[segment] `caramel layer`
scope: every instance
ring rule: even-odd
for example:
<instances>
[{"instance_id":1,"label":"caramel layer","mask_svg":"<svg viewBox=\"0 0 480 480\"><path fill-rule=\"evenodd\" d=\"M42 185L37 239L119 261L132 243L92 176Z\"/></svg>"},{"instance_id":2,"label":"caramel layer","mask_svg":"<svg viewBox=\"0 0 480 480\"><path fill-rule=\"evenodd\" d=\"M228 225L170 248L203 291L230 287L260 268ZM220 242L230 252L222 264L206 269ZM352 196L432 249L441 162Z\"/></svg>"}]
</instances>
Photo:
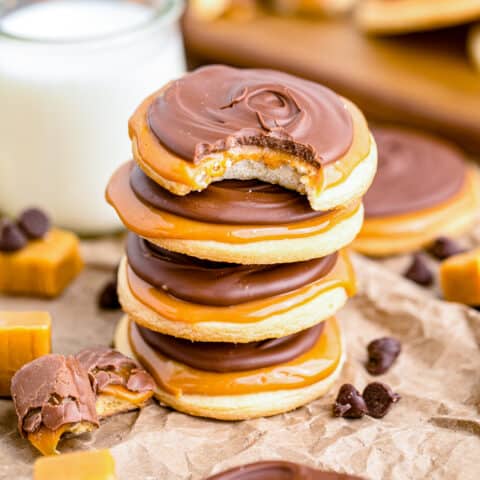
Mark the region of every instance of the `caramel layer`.
<instances>
[{"instance_id":1,"label":"caramel layer","mask_svg":"<svg viewBox=\"0 0 480 480\"><path fill-rule=\"evenodd\" d=\"M235 395L301 388L315 383L329 376L336 368L342 357L342 345L339 325L335 319L331 318L325 322L325 329L313 348L304 354L289 362L279 365L245 372L221 373L198 370L176 362L160 354L149 346L143 339L134 322L130 320L129 327L129 340L132 350L137 358L155 379L159 387L173 395L189 394L206 395Z\"/></svg>"},{"instance_id":2,"label":"caramel layer","mask_svg":"<svg viewBox=\"0 0 480 480\"><path fill-rule=\"evenodd\" d=\"M273 226L245 225L207 224L174 215L151 207L139 200L135 195L130 186L130 174L134 164L130 162L123 165L115 172L108 185L106 194L107 200L116 210L126 228L143 237L152 239L159 238L212 241L234 244L250 243L255 241L280 240L313 236L327 231L343 221L355 215L362 204L359 199L347 206L330 211L318 217L301 222Z\"/></svg>"},{"instance_id":3,"label":"caramel layer","mask_svg":"<svg viewBox=\"0 0 480 480\"><path fill-rule=\"evenodd\" d=\"M159 95L163 95L165 88L154 93L141 104L131 118L129 124L129 133L132 140L135 160L147 174L152 173L159 175L168 181L185 185L192 190L202 190L211 182L222 178L225 174L227 165L247 159L261 162L274 169L286 164L305 169L305 162L292 155L279 151L267 149L253 150L247 146L245 152L228 151L222 152L222 159L205 157L202 161L202 166L201 170L190 161L183 159L164 147L151 130L148 123L148 112L152 104ZM309 179L309 183L319 193L344 181L358 164L367 157L371 146L370 136L367 123L361 111L353 104L346 99L342 99L346 110L350 113L353 123L353 140L346 154L336 161L322 168L311 168L312 174Z\"/></svg>"},{"instance_id":4,"label":"caramel layer","mask_svg":"<svg viewBox=\"0 0 480 480\"><path fill-rule=\"evenodd\" d=\"M479 186L480 188L479 176L476 169L472 168L468 173L465 183L461 190L452 198L436 206L413 213L403 214L380 218L375 218L365 219L362 230L358 238L363 241L369 238L394 237L398 238L416 236L420 237L433 238L439 234L450 219L454 219L460 217L473 210L478 209L479 203Z\"/></svg>"},{"instance_id":5,"label":"caramel layer","mask_svg":"<svg viewBox=\"0 0 480 480\"><path fill-rule=\"evenodd\" d=\"M140 406L144 405L153 395L153 390L144 392L134 392L129 390L121 385L114 385L110 384L103 388L100 393L106 395L110 395L119 399L127 401L135 405Z\"/></svg>"},{"instance_id":6,"label":"caramel layer","mask_svg":"<svg viewBox=\"0 0 480 480\"><path fill-rule=\"evenodd\" d=\"M188 323L215 322L238 323L250 323L262 321L271 316L289 311L311 301L317 296L335 288L345 288L349 296L354 296L356 288L354 271L346 252L342 250L334 267L327 275L318 281L294 291L268 298L226 307L210 306L192 303L181 300L163 291L156 289L136 275L134 271L128 266L127 271L127 278L129 287L133 295L142 303L163 317L170 320ZM145 325L150 329L150 325Z\"/></svg>"}]
</instances>

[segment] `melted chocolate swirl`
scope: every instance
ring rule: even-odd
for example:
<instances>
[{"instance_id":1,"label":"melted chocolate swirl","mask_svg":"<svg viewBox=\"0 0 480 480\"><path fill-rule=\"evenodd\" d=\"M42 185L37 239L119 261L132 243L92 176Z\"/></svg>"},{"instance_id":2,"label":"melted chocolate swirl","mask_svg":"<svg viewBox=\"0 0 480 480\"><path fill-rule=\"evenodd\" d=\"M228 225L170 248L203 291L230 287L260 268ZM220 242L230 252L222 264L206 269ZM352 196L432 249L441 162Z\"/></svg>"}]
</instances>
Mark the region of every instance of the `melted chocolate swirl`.
<instances>
[{"instance_id":1,"label":"melted chocolate swirl","mask_svg":"<svg viewBox=\"0 0 480 480\"><path fill-rule=\"evenodd\" d=\"M283 73L269 70L243 70L217 65L199 69L174 82L152 102L148 112L148 121L151 130L162 144L184 159L196 162L206 155L244 145L266 147L299 156L311 163L323 165L337 160L347 152L353 140L353 122L340 97L330 90L318 84Z\"/></svg>"}]
</instances>

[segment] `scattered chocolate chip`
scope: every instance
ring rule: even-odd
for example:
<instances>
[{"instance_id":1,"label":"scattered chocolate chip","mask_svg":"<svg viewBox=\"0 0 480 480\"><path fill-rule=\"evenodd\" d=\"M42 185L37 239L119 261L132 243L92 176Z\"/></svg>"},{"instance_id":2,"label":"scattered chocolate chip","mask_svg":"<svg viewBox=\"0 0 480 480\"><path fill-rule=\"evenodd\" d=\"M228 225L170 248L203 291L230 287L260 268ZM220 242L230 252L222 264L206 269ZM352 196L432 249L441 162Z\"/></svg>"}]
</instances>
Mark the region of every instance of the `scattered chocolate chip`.
<instances>
[{"instance_id":1,"label":"scattered chocolate chip","mask_svg":"<svg viewBox=\"0 0 480 480\"><path fill-rule=\"evenodd\" d=\"M401 351L401 344L397 339L389 337L384 337L372 341L367 345L368 357L368 361L366 365L366 368L369 373L373 375L379 375L385 373L392 365L400 353Z\"/></svg>"},{"instance_id":2,"label":"scattered chocolate chip","mask_svg":"<svg viewBox=\"0 0 480 480\"><path fill-rule=\"evenodd\" d=\"M98 304L101 309L108 310L115 310L121 308L117 292L117 284L116 280L111 280L107 282L101 291L98 298Z\"/></svg>"},{"instance_id":3,"label":"scattered chocolate chip","mask_svg":"<svg viewBox=\"0 0 480 480\"><path fill-rule=\"evenodd\" d=\"M369 415L375 418L381 418L385 416L389 410L392 404L398 402L402 398L398 394L393 392L389 386L383 383L377 382L373 382L366 386L363 392L363 396L367 409Z\"/></svg>"},{"instance_id":4,"label":"scattered chocolate chip","mask_svg":"<svg viewBox=\"0 0 480 480\"><path fill-rule=\"evenodd\" d=\"M467 251L451 239L447 237L438 237L428 250L430 254L439 260L444 260L452 256L458 254L463 253Z\"/></svg>"},{"instance_id":5,"label":"scattered chocolate chip","mask_svg":"<svg viewBox=\"0 0 480 480\"><path fill-rule=\"evenodd\" d=\"M50 221L47 215L41 210L37 208L31 208L23 211L20 215L17 222L18 225L27 236L32 239L38 239L43 238L50 228Z\"/></svg>"},{"instance_id":6,"label":"scattered chocolate chip","mask_svg":"<svg viewBox=\"0 0 480 480\"><path fill-rule=\"evenodd\" d=\"M15 223L8 219L2 219L0 222L0 251L7 252L13 252L21 249L26 246L28 241L24 234L18 227Z\"/></svg>"},{"instance_id":7,"label":"scattered chocolate chip","mask_svg":"<svg viewBox=\"0 0 480 480\"><path fill-rule=\"evenodd\" d=\"M432 285L433 281L433 275L431 271L427 265L423 255L417 253L413 256L411 264L404 274L405 277L414 282L420 285L424 286L428 286Z\"/></svg>"},{"instance_id":8,"label":"scattered chocolate chip","mask_svg":"<svg viewBox=\"0 0 480 480\"><path fill-rule=\"evenodd\" d=\"M340 389L333 407L333 415L339 417L352 418L362 418L367 412L367 407L363 398L356 388L350 384L344 384Z\"/></svg>"}]
</instances>

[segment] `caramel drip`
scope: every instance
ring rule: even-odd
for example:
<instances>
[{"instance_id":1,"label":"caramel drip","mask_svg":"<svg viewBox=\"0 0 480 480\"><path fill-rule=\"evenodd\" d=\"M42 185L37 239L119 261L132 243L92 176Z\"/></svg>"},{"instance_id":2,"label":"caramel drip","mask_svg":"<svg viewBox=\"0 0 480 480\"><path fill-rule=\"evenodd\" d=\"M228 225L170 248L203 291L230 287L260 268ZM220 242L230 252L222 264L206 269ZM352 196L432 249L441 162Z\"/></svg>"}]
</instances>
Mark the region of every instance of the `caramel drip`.
<instances>
[{"instance_id":1,"label":"caramel drip","mask_svg":"<svg viewBox=\"0 0 480 480\"><path fill-rule=\"evenodd\" d=\"M235 395L301 388L311 385L329 376L337 368L342 356L342 342L338 323L333 317L325 321L325 328L314 347L304 354L289 362L279 365L245 372L221 373L198 370L172 360L162 355L150 347L143 339L134 322L130 320L128 329L130 346L135 355L146 369L154 378L160 388L173 395L189 394L206 395Z\"/></svg>"},{"instance_id":2,"label":"caramel drip","mask_svg":"<svg viewBox=\"0 0 480 480\"><path fill-rule=\"evenodd\" d=\"M28 433L28 439L31 444L44 455L55 455L60 453L57 450L57 446L63 433L67 431L70 425L66 424L54 431L51 430L45 427L42 427L38 430L36 432Z\"/></svg>"},{"instance_id":3,"label":"caramel drip","mask_svg":"<svg viewBox=\"0 0 480 480\"><path fill-rule=\"evenodd\" d=\"M373 218L365 219L362 230L358 238L362 240L369 238L375 238L393 236L397 238L414 236L430 238L435 237L449 219L461 217L466 213L478 209L480 198L480 185L479 176L475 168L471 168L467 175L465 183L462 189L453 197L447 201L433 207L427 208L414 213L409 213L380 218Z\"/></svg>"},{"instance_id":4,"label":"caramel drip","mask_svg":"<svg viewBox=\"0 0 480 480\"><path fill-rule=\"evenodd\" d=\"M142 406L146 402L153 396L153 390L144 392L134 392L129 390L125 387L121 385L113 385L111 384L106 386L102 389L100 393L105 395L109 395L119 399L127 401L133 404L138 406Z\"/></svg>"},{"instance_id":5,"label":"caramel drip","mask_svg":"<svg viewBox=\"0 0 480 480\"><path fill-rule=\"evenodd\" d=\"M136 299L163 317L175 321L190 323L212 322L241 323L252 323L261 321L271 316L287 312L311 301L319 295L336 288L344 288L349 296L354 296L356 288L354 272L346 251L341 251L334 267L327 275L318 281L294 291L268 298L226 307L212 306L191 303L178 299L163 291L156 289L136 275L128 265L127 272L128 286Z\"/></svg>"},{"instance_id":6,"label":"caramel drip","mask_svg":"<svg viewBox=\"0 0 480 480\"><path fill-rule=\"evenodd\" d=\"M134 164L130 162L123 165L115 172L108 185L106 194L107 200L116 210L126 228L143 237L152 239L159 238L212 241L234 244L249 243L255 241L278 240L307 237L325 232L329 230L341 222L355 215L361 206L361 201L357 200L346 206L327 212L319 217L300 222L273 226L245 225L207 224L177 216L146 205L137 198L130 187L130 174Z\"/></svg>"}]
</instances>

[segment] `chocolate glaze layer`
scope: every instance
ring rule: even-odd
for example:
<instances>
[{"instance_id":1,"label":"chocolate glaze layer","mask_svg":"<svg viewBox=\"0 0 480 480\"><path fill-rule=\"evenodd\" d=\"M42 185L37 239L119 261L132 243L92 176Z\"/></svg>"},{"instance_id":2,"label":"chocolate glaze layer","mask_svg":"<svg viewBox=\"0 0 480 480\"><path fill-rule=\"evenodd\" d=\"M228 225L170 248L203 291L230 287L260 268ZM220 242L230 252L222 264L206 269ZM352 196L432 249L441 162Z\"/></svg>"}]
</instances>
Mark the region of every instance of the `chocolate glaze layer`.
<instances>
[{"instance_id":1,"label":"chocolate glaze layer","mask_svg":"<svg viewBox=\"0 0 480 480\"><path fill-rule=\"evenodd\" d=\"M326 213L313 210L305 196L278 186L255 180L227 180L214 183L202 192L193 192L185 196L173 195L150 179L139 167L135 166L131 171L130 180L130 186L137 197L143 202L151 206L176 215L202 222L220 224L231 224L272 225L299 222L324 215Z\"/></svg>"},{"instance_id":2,"label":"chocolate glaze layer","mask_svg":"<svg viewBox=\"0 0 480 480\"><path fill-rule=\"evenodd\" d=\"M207 480L361 480L360 477L334 472L325 472L291 462L276 460L278 461L264 461L234 468L208 478Z\"/></svg>"},{"instance_id":3,"label":"chocolate glaze layer","mask_svg":"<svg viewBox=\"0 0 480 480\"><path fill-rule=\"evenodd\" d=\"M104 388L110 385L119 385L124 387L131 391L138 392L143 392L152 391L155 385L153 378L133 360L119 352L104 346L97 346L95 347L87 348L76 354L76 358L87 371L93 388L96 393L101 393Z\"/></svg>"},{"instance_id":4,"label":"chocolate glaze layer","mask_svg":"<svg viewBox=\"0 0 480 480\"><path fill-rule=\"evenodd\" d=\"M73 355L67 357L57 354L50 354L38 358L23 366L14 376L11 383L11 392L18 419L18 429L22 435L35 432L43 426L50 430L55 431L62 426L70 423L89 422L95 425L99 424L95 406L95 395L91 387L87 372Z\"/></svg>"},{"instance_id":5,"label":"chocolate glaze layer","mask_svg":"<svg viewBox=\"0 0 480 480\"><path fill-rule=\"evenodd\" d=\"M462 152L452 145L434 137L409 130L397 128L375 127L372 131L378 146L379 157L377 174L372 185L364 198L365 214L367 218L378 217L386 217L393 215L414 212L437 205L448 200L461 190L466 178L466 164Z\"/></svg>"},{"instance_id":6,"label":"chocolate glaze layer","mask_svg":"<svg viewBox=\"0 0 480 480\"><path fill-rule=\"evenodd\" d=\"M225 306L235 305L273 296L292 291L320 279L329 273L336 263L338 255L334 254L321 258L300 262L266 265L241 265L208 261L169 251L154 245L130 232L127 242L127 256L129 264L135 273L141 278L158 289L166 290L175 297L198 304Z\"/></svg>"},{"instance_id":7,"label":"chocolate glaze layer","mask_svg":"<svg viewBox=\"0 0 480 480\"><path fill-rule=\"evenodd\" d=\"M227 150L239 145L255 145L284 151L301 157L310 163L323 165L335 161L347 152L353 140L353 122L340 97L330 90L318 84L284 73L269 70L239 69L218 65L201 68L173 82L152 103L148 112L148 122L152 131L162 144L184 159L196 162L209 153Z\"/></svg>"},{"instance_id":8,"label":"chocolate glaze layer","mask_svg":"<svg viewBox=\"0 0 480 480\"><path fill-rule=\"evenodd\" d=\"M217 342L194 342L158 333L136 324L143 339L154 349L168 357L196 369L223 373L252 370L277 365L294 359L313 348L323 331L325 325L321 323L312 328L281 338L241 344Z\"/></svg>"}]
</instances>

